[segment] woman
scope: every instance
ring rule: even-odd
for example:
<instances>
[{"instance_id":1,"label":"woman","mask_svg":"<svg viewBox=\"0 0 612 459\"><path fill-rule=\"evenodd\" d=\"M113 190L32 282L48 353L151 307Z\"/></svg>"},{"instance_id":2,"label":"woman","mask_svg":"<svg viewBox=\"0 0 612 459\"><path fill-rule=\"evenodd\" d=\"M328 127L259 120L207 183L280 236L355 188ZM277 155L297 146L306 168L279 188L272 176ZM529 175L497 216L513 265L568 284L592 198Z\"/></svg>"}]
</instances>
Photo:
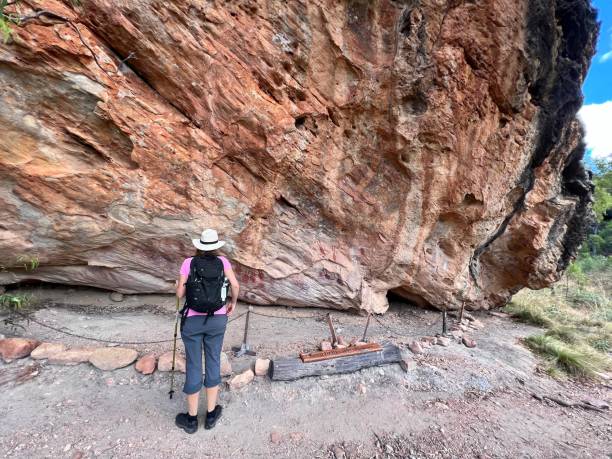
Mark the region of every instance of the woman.
<instances>
[{"instance_id":1,"label":"woman","mask_svg":"<svg viewBox=\"0 0 612 459\"><path fill-rule=\"evenodd\" d=\"M220 370L220 358L227 321L227 316L231 314L236 306L239 290L239 285L230 263L225 257L218 255L217 250L224 245L225 241L219 241L217 231L210 229L206 229L202 233L200 238L191 240L197 249L196 256L205 259L209 259L216 257L222 262L224 275L229 280L231 287L231 300L229 304L223 306L212 314L200 313L190 309L188 303L184 313L186 317L181 333L186 355L186 376L183 390L187 395L188 412L176 415L176 425L188 433L195 433L198 428L197 414L198 410L199 395L202 385L202 345L205 353L205 370L204 385L206 389L207 403L207 413L205 423L205 429L212 429L221 415L222 407L217 404L218 389L221 381ZM193 258L184 259L182 264L176 290L177 298L184 298L186 291L186 283L188 279Z\"/></svg>"}]
</instances>

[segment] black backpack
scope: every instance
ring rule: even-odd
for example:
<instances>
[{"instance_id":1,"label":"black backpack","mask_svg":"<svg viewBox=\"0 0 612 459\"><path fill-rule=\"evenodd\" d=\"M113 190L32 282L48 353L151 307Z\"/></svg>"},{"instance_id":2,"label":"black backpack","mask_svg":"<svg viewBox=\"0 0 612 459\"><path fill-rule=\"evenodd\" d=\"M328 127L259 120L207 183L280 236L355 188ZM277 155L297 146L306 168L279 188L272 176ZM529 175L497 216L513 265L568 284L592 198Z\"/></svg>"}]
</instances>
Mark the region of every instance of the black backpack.
<instances>
[{"instance_id":1,"label":"black backpack","mask_svg":"<svg viewBox=\"0 0 612 459\"><path fill-rule=\"evenodd\" d=\"M186 296L185 309L188 308L197 312L211 314L220 309L225 305L227 282L224 273L223 262L216 256L205 255L203 256L197 256L192 259L188 278L186 284Z\"/></svg>"}]
</instances>

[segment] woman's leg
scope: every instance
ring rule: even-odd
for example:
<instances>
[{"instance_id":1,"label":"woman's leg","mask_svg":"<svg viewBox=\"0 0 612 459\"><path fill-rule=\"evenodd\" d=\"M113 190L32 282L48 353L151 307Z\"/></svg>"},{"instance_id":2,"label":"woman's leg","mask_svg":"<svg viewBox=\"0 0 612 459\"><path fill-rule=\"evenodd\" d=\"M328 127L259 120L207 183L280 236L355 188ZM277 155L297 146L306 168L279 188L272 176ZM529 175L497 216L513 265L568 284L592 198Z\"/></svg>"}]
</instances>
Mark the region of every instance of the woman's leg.
<instances>
[{"instance_id":1,"label":"woman's leg","mask_svg":"<svg viewBox=\"0 0 612 459\"><path fill-rule=\"evenodd\" d=\"M185 383L182 391L187 394L188 411L191 416L196 416L198 409L199 395L202 385L202 363L203 319L197 316L193 316L186 319L183 329L181 333L185 349L186 359L186 370Z\"/></svg>"},{"instance_id":2,"label":"woman's leg","mask_svg":"<svg viewBox=\"0 0 612 459\"><path fill-rule=\"evenodd\" d=\"M209 412L213 411L216 406L217 402L218 393L219 387L219 385L216 386L208 388L206 388L207 402L207 411Z\"/></svg>"},{"instance_id":3,"label":"woman's leg","mask_svg":"<svg viewBox=\"0 0 612 459\"><path fill-rule=\"evenodd\" d=\"M227 321L227 315L211 316L205 326L204 340L205 364L205 372L204 385L206 388L208 413L212 411L216 408L219 385L221 381L220 368L220 358Z\"/></svg>"}]
</instances>

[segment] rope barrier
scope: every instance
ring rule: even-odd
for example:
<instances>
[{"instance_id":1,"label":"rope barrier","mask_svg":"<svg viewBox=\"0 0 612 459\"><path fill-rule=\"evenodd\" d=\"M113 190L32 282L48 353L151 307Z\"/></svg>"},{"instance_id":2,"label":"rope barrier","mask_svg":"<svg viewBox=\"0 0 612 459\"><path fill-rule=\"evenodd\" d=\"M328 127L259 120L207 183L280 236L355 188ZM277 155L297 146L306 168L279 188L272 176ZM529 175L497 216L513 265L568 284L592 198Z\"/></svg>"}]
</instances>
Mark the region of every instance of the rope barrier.
<instances>
[{"instance_id":1,"label":"rope barrier","mask_svg":"<svg viewBox=\"0 0 612 459\"><path fill-rule=\"evenodd\" d=\"M133 345L158 344L172 342L173 339L158 340L150 341L135 341L109 340L81 335L65 329L65 327L59 328L49 325L34 318L28 315L18 312L23 318L45 328L70 336L82 339L104 343L113 344ZM250 312L255 315L270 318L290 320L311 319L319 319L323 316L320 314L313 314L306 316L293 317L277 315L259 312L252 310ZM385 324L373 313L372 316L380 326L395 336L406 337L412 337L410 335L400 332ZM228 324L245 316L250 311L248 310L236 316L229 319ZM440 322L439 318L434 324Z\"/></svg>"},{"instance_id":2,"label":"rope barrier","mask_svg":"<svg viewBox=\"0 0 612 459\"><path fill-rule=\"evenodd\" d=\"M173 339L150 341L133 341L113 340L109 340L81 335L67 330L63 328L65 327L59 328L46 324L30 316L28 316L22 313L17 313L25 319L45 328L70 336L82 339L87 340L111 344L133 345L158 344L172 342ZM228 324L244 316L249 311L246 311L228 320Z\"/></svg>"},{"instance_id":3,"label":"rope barrier","mask_svg":"<svg viewBox=\"0 0 612 459\"><path fill-rule=\"evenodd\" d=\"M321 318L321 314L313 314L306 316L291 317L267 314L259 312L253 310L251 313L257 315L270 318L286 319L290 320L311 319L317 318Z\"/></svg>"}]
</instances>

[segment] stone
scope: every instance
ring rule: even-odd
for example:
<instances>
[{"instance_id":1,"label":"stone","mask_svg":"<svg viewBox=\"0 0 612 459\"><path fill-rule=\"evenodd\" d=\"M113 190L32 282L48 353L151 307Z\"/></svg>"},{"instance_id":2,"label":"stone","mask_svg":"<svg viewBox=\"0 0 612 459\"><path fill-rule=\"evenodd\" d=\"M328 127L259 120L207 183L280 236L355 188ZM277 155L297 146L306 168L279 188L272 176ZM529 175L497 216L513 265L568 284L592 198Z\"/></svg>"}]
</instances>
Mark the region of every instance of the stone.
<instances>
[{"instance_id":1,"label":"stone","mask_svg":"<svg viewBox=\"0 0 612 459\"><path fill-rule=\"evenodd\" d=\"M40 343L39 341L33 339L19 338L8 338L0 340L0 355L4 361L8 363L13 360L27 357Z\"/></svg>"},{"instance_id":2,"label":"stone","mask_svg":"<svg viewBox=\"0 0 612 459\"><path fill-rule=\"evenodd\" d=\"M415 354L419 354L423 353L423 349L422 345L418 342L417 341L413 341L408 344L409 349Z\"/></svg>"},{"instance_id":3,"label":"stone","mask_svg":"<svg viewBox=\"0 0 612 459\"><path fill-rule=\"evenodd\" d=\"M220 368L221 376L223 377L230 376L232 373L232 366L230 361L226 353L225 352L221 352L220 363Z\"/></svg>"},{"instance_id":4,"label":"stone","mask_svg":"<svg viewBox=\"0 0 612 459\"><path fill-rule=\"evenodd\" d=\"M31 352L30 357L37 360L40 359L47 359L51 356L55 354L63 352L67 349L65 345L61 343L44 342L37 347Z\"/></svg>"},{"instance_id":5,"label":"stone","mask_svg":"<svg viewBox=\"0 0 612 459\"><path fill-rule=\"evenodd\" d=\"M154 14L144 14L151 2L88 0L82 9L64 0L19 3L20 15L31 15L35 3L77 22L84 40L68 25L35 20L12 26L15 42L0 44L0 151L2 228L0 285L26 280L57 281L131 293L173 292L178 253L187 253L203 226L214 225L231 253L243 300L259 303L385 312L388 291L421 305L441 309L486 309L503 304L522 287L540 289L559 280L593 220L590 180L581 162L581 128L576 116L598 28L590 0L573 0L570 7L532 7L530 1L498 0L451 2L385 2L319 0L315 6L300 0L249 2L256 13L221 2L156 1ZM42 266L26 272L16 255L32 251L32 240Z\"/></svg>"},{"instance_id":6,"label":"stone","mask_svg":"<svg viewBox=\"0 0 612 459\"><path fill-rule=\"evenodd\" d=\"M465 346L469 348L473 348L477 345L476 341L468 337L464 336L463 335L462 341Z\"/></svg>"},{"instance_id":7,"label":"stone","mask_svg":"<svg viewBox=\"0 0 612 459\"><path fill-rule=\"evenodd\" d=\"M121 293L117 292L112 292L110 295L110 299L115 302L119 302L123 301L124 297L125 296Z\"/></svg>"},{"instance_id":8,"label":"stone","mask_svg":"<svg viewBox=\"0 0 612 459\"><path fill-rule=\"evenodd\" d=\"M348 345L344 344L336 344L335 347L337 349L343 349L348 347Z\"/></svg>"},{"instance_id":9,"label":"stone","mask_svg":"<svg viewBox=\"0 0 612 459\"><path fill-rule=\"evenodd\" d=\"M449 338L440 336L437 338L436 344L441 346L446 347L450 346L451 342L451 341Z\"/></svg>"},{"instance_id":10,"label":"stone","mask_svg":"<svg viewBox=\"0 0 612 459\"><path fill-rule=\"evenodd\" d=\"M158 359L158 370L162 372L171 371L172 367L173 353L171 350L160 355ZM178 352L176 354L175 367L175 371L178 371L184 373L186 372L186 364L184 356Z\"/></svg>"},{"instance_id":11,"label":"stone","mask_svg":"<svg viewBox=\"0 0 612 459\"><path fill-rule=\"evenodd\" d=\"M282 435L277 431L272 431L270 434L270 442L274 444L280 444L280 443L282 440Z\"/></svg>"},{"instance_id":12,"label":"stone","mask_svg":"<svg viewBox=\"0 0 612 459\"><path fill-rule=\"evenodd\" d=\"M268 373L270 365L270 359L261 359L257 358L255 364L255 375L258 376L266 376Z\"/></svg>"},{"instance_id":13,"label":"stone","mask_svg":"<svg viewBox=\"0 0 612 459\"><path fill-rule=\"evenodd\" d=\"M229 381L229 388L232 390L237 390L247 385L253 381L255 374L251 369L249 369L235 376Z\"/></svg>"},{"instance_id":14,"label":"stone","mask_svg":"<svg viewBox=\"0 0 612 459\"><path fill-rule=\"evenodd\" d=\"M410 354L408 354L405 350L401 350L401 359L399 362L399 364L403 371L406 372L412 371L416 369L416 363Z\"/></svg>"},{"instance_id":15,"label":"stone","mask_svg":"<svg viewBox=\"0 0 612 459\"><path fill-rule=\"evenodd\" d=\"M420 339L421 343L421 344L434 345L436 344L437 338L432 336L425 336Z\"/></svg>"},{"instance_id":16,"label":"stone","mask_svg":"<svg viewBox=\"0 0 612 459\"><path fill-rule=\"evenodd\" d=\"M128 348L116 347L111 348L105 347L107 348L99 348L94 351L90 357L89 362L97 368L106 371L110 371L128 366L134 362L138 356L138 352L136 350Z\"/></svg>"},{"instance_id":17,"label":"stone","mask_svg":"<svg viewBox=\"0 0 612 459\"><path fill-rule=\"evenodd\" d=\"M332 350L332 346L331 342L327 341L321 341L319 347L321 351L327 351Z\"/></svg>"},{"instance_id":18,"label":"stone","mask_svg":"<svg viewBox=\"0 0 612 459\"><path fill-rule=\"evenodd\" d=\"M359 383L356 388L356 392L363 395L366 394L367 390L367 386L363 383Z\"/></svg>"},{"instance_id":19,"label":"stone","mask_svg":"<svg viewBox=\"0 0 612 459\"><path fill-rule=\"evenodd\" d=\"M74 348L68 349L64 351L53 354L49 356L47 361L51 364L62 365L75 365L88 362L91 355L94 352L95 348L87 347L81 348Z\"/></svg>"},{"instance_id":20,"label":"stone","mask_svg":"<svg viewBox=\"0 0 612 459\"><path fill-rule=\"evenodd\" d=\"M157 366L157 356L153 353L149 353L139 358L135 365L135 369L142 374L146 375L153 374Z\"/></svg>"},{"instance_id":21,"label":"stone","mask_svg":"<svg viewBox=\"0 0 612 459\"><path fill-rule=\"evenodd\" d=\"M459 330L452 330L451 332L450 330L450 335L454 338L458 340L463 336L463 331Z\"/></svg>"}]
</instances>

